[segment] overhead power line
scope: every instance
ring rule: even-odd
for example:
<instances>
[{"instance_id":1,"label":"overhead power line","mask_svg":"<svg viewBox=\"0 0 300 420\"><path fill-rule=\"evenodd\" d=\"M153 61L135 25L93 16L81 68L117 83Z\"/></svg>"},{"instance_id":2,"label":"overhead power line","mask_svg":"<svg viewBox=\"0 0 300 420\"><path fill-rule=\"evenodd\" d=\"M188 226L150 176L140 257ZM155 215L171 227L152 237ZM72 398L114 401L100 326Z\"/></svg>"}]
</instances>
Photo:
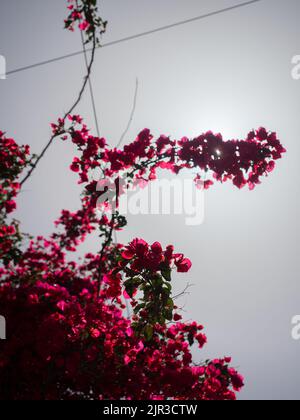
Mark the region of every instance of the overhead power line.
<instances>
[{"instance_id":1,"label":"overhead power line","mask_svg":"<svg viewBox=\"0 0 300 420\"><path fill-rule=\"evenodd\" d=\"M263 1L264 0L253 0L242 3L229 7L210 12L205 14L181 21L171 24L160 27L133 35L122 38L117 40L102 44L103 45L97 48L105 48L109 47L144 37L157 33L198 21L221 14L231 11ZM28 70L43 66L60 61L80 55L85 53L91 51L91 48L79 51L36 63L9 71L5 74L8 76Z\"/></svg>"}]
</instances>

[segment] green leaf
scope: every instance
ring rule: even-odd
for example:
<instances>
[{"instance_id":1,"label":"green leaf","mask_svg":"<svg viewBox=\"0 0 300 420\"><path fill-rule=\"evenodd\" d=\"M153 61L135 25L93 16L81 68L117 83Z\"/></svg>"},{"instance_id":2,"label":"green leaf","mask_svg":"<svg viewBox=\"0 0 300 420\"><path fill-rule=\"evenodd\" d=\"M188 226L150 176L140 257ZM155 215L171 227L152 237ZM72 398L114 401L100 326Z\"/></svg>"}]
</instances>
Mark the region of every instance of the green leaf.
<instances>
[{"instance_id":1,"label":"green leaf","mask_svg":"<svg viewBox=\"0 0 300 420\"><path fill-rule=\"evenodd\" d=\"M166 320L171 321L173 320L173 310L172 310L166 309L168 310L164 310L164 316Z\"/></svg>"},{"instance_id":2,"label":"green leaf","mask_svg":"<svg viewBox=\"0 0 300 420\"><path fill-rule=\"evenodd\" d=\"M138 314L138 312L145 308L146 304L144 303L137 305L134 309L134 313L137 314Z\"/></svg>"},{"instance_id":3,"label":"green leaf","mask_svg":"<svg viewBox=\"0 0 300 420\"><path fill-rule=\"evenodd\" d=\"M168 299L167 306L168 308L173 310L174 308L174 303L172 299L170 299L172 298Z\"/></svg>"},{"instance_id":4,"label":"green leaf","mask_svg":"<svg viewBox=\"0 0 300 420\"><path fill-rule=\"evenodd\" d=\"M144 334L147 341L150 341L153 337L154 330L152 325L149 324L145 326L144 330Z\"/></svg>"},{"instance_id":5,"label":"green leaf","mask_svg":"<svg viewBox=\"0 0 300 420\"><path fill-rule=\"evenodd\" d=\"M193 334L189 334L188 337L188 341L190 346L192 346L194 343L194 338Z\"/></svg>"},{"instance_id":6,"label":"green leaf","mask_svg":"<svg viewBox=\"0 0 300 420\"><path fill-rule=\"evenodd\" d=\"M165 267L167 268L163 268L161 271L163 277L166 281L171 282L172 278L171 280L171 269L168 267L169 268Z\"/></svg>"},{"instance_id":7,"label":"green leaf","mask_svg":"<svg viewBox=\"0 0 300 420\"><path fill-rule=\"evenodd\" d=\"M161 276L156 276L153 280L152 278L152 283L155 288L157 288L163 284L163 280Z\"/></svg>"}]
</instances>

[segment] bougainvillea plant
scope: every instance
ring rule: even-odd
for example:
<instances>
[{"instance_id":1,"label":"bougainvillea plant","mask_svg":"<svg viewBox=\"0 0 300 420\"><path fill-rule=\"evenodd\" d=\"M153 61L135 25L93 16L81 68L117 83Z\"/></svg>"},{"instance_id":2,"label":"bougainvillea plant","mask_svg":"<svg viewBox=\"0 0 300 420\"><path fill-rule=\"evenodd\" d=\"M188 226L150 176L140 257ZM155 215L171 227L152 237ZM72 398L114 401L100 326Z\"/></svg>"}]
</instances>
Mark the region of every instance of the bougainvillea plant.
<instances>
[{"instance_id":1,"label":"bougainvillea plant","mask_svg":"<svg viewBox=\"0 0 300 420\"><path fill-rule=\"evenodd\" d=\"M65 28L73 32L77 23L79 29L83 32L86 38L85 43L87 44L95 39L97 44L99 44L101 35L105 33L107 25L107 21L105 21L99 16L97 4L97 0L68 0L69 15L65 21Z\"/></svg>"},{"instance_id":2,"label":"bougainvillea plant","mask_svg":"<svg viewBox=\"0 0 300 420\"><path fill-rule=\"evenodd\" d=\"M82 206L77 212L63 211L56 223L55 233L49 238L39 237L29 239L21 233L18 222L10 217L15 210L17 194L36 168L39 161L36 156L31 156L29 146L21 147L0 132L0 313L7 319L7 340L0 342L0 399L33 399L37 400L74 399L124 399L233 400L243 386L243 378L231 365L231 358L225 357L194 364L192 358L192 348L195 344L201 349L207 341L202 325L196 322L184 323L172 294L172 272L187 273L191 268L192 262L170 245L165 248L158 242L150 244L139 238L126 245L115 243L113 233L126 227L126 220L118 211L117 204L110 208L102 204L100 216L97 204L102 192L97 191L97 182L92 180L92 172L96 167L105 179L115 183L120 176L129 184L153 181L159 168L178 174L183 169L197 169L199 174L195 180L195 187L203 179L205 189L217 182L231 181L238 189L248 185L251 190L274 169L276 160L280 159L285 151L276 135L262 128L252 132L243 140L224 141L220 134L206 133L191 140L187 138L172 140L164 135L155 140L148 129L143 130L132 143L119 150L109 148L105 139L93 136L79 115L69 115L52 125L52 140L60 137L65 141L72 141L79 152L71 163L71 170L79 174L79 183L83 184ZM70 29L84 16L86 22L79 27L89 39L105 24L97 16L96 1L69 1L70 14L65 26ZM88 253L83 260L74 261L72 255L89 235L97 232L99 237L99 253ZM126 316L126 299L132 307L132 316Z\"/></svg>"}]
</instances>

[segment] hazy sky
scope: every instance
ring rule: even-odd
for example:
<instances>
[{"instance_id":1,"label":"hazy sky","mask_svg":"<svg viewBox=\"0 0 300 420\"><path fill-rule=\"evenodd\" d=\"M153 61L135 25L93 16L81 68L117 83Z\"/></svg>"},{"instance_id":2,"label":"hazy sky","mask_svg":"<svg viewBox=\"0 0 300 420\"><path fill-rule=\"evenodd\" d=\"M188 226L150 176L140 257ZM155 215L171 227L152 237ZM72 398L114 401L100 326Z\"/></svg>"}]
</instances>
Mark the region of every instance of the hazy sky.
<instances>
[{"instance_id":1,"label":"hazy sky","mask_svg":"<svg viewBox=\"0 0 300 420\"><path fill-rule=\"evenodd\" d=\"M149 241L159 240L165 245L172 243L194 261L190 274L176 277L176 290L182 290L188 281L195 285L184 300L187 319L195 319L205 325L209 343L196 359L232 355L234 364L246 378L246 386L240 398L251 399L300 399L300 343L291 339L291 317L300 313L299 232L300 81L291 79L292 57L300 54L300 0L264 0L259 3L205 20L97 51L93 81L102 135L113 145L117 143L127 123L131 108L136 76L140 85L136 114L126 141L132 140L141 129L148 126L155 135L162 133L175 137L196 135L207 130L221 131L225 138L243 138L250 129L263 125L277 132L288 152L271 177L254 191L239 191L230 185L216 186L206 194L205 223L197 228L186 227L183 217L129 217L129 227L119 238L124 243L139 235ZM84 57L80 56L57 63L17 74L0 81L1 109L0 128L21 143L29 143L33 151L39 153L49 137L49 124L64 112L76 97L84 72ZM0 54L5 56L9 70L80 49L80 36L62 30L66 0L0 0ZM53 223L62 208L77 209L80 189L76 184L78 178L67 170L74 153L73 145L57 141L20 196L18 217L23 223L23 231L46 235L53 230ZM102 0L102 14L109 22L108 31L104 38L106 42L222 8L243 2L236 0ZM90 126L94 127L89 97L87 94L78 110L87 120ZM85 249L97 250L99 245L94 237Z\"/></svg>"}]
</instances>

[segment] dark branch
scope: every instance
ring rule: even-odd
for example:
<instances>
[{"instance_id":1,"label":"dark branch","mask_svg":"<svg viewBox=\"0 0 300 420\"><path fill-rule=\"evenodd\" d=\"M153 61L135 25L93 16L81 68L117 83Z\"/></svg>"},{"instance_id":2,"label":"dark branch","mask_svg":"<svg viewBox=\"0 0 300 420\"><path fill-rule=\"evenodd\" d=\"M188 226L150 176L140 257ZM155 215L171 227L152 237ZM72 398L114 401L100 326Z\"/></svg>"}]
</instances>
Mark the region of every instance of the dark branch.
<instances>
[{"instance_id":1,"label":"dark branch","mask_svg":"<svg viewBox=\"0 0 300 420\"><path fill-rule=\"evenodd\" d=\"M93 44L91 56L89 64L87 68L87 73L84 82L77 98L75 102L71 107L65 114L63 118L64 122L70 113L71 114L80 102L84 93L90 77L95 57L96 43L96 34L94 34L93 39ZM20 183L21 186L23 186L25 182L29 179L41 160L45 155L48 150L52 144L55 138L61 136L61 133L57 133L52 136L47 144L41 153L37 158L35 162L33 163L31 168L25 177Z\"/></svg>"},{"instance_id":2,"label":"dark branch","mask_svg":"<svg viewBox=\"0 0 300 420\"><path fill-rule=\"evenodd\" d=\"M112 217L110 230L109 230L106 241L103 244L102 248L100 252L100 257L98 273L98 279L97 298L98 298L100 294L101 289L102 277L103 265L102 261L104 257L106 250L107 247L111 244L113 237L114 228L115 218L115 214L113 214Z\"/></svg>"}]
</instances>

